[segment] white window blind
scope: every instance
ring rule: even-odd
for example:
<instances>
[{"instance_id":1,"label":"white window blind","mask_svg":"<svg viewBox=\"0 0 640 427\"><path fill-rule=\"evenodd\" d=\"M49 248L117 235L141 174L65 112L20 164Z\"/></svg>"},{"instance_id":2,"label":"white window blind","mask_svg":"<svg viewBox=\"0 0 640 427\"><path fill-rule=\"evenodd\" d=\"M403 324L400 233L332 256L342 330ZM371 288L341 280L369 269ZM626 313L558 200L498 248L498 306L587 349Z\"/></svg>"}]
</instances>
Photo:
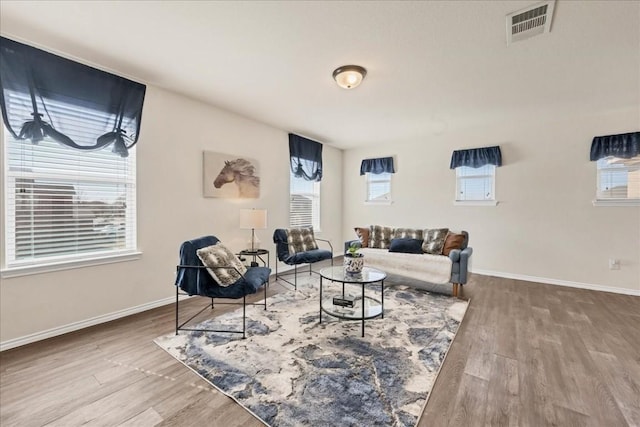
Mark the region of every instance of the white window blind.
<instances>
[{"instance_id":1,"label":"white window blind","mask_svg":"<svg viewBox=\"0 0 640 427\"><path fill-rule=\"evenodd\" d=\"M391 181L392 173L386 173L377 174L367 173L366 176L367 191L366 202L391 202Z\"/></svg>"},{"instance_id":2,"label":"white window blind","mask_svg":"<svg viewBox=\"0 0 640 427\"><path fill-rule=\"evenodd\" d=\"M495 200L495 165L488 164L477 168L462 166L456 168L456 201L484 201Z\"/></svg>"},{"instance_id":3,"label":"white window blind","mask_svg":"<svg viewBox=\"0 0 640 427\"><path fill-rule=\"evenodd\" d=\"M313 181L307 181L301 178L296 177L291 172L290 179L290 227L298 227L313 226L314 231L320 231L320 183Z\"/></svg>"},{"instance_id":4,"label":"white window blind","mask_svg":"<svg viewBox=\"0 0 640 427\"><path fill-rule=\"evenodd\" d=\"M596 200L640 200L640 155L630 159L626 159L614 157L607 157L597 161L597 189Z\"/></svg>"},{"instance_id":5,"label":"white window blind","mask_svg":"<svg viewBox=\"0 0 640 427\"><path fill-rule=\"evenodd\" d=\"M111 151L111 146L95 151L74 149L51 140L46 139L35 144L30 141L17 140L5 128L5 229L6 267L12 267L48 264L63 261L78 260L130 253L136 251L136 148L129 149L129 156L125 158ZM104 129L106 117L98 112L64 103L50 101L47 108L52 114L56 112L67 129L70 137L80 144L96 144L82 137L88 129ZM23 104L17 100L23 94L10 94L8 102L13 102L13 109ZM24 117L30 117L31 111L24 110ZM45 113L43 120L48 121Z\"/></svg>"}]
</instances>

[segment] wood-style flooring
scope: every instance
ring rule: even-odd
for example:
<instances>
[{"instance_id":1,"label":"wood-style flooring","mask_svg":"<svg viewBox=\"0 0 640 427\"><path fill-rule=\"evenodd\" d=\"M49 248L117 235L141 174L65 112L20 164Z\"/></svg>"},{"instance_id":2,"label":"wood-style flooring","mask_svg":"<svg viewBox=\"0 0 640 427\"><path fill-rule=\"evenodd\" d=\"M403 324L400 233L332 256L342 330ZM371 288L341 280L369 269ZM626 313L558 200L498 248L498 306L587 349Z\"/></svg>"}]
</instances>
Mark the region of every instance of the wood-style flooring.
<instances>
[{"instance_id":1,"label":"wood-style flooring","mask_svg":"<svg viewBox=\"0 0 640 427\"><path fill-rule=\"evenodd\" d=\"M474 275L461 292L461 298L471 298L471 304L445 361L418 426L640 426L640 298L484 276ZM240 406L219 392L152 342L154 338L174 331L174 311L171 305L0 353L0 426L17 426L202 426L245 427L262 425ZM185 307L201 305L205 299L196 298L185 302ZM269 294L280 292L285 288L271 283ZM451 292L451 286L437 286L434 291ZM219 313L233 308L228 306L215 311ZM390 277L389 282L404 279Z\"/></svg>"}]
</instances>

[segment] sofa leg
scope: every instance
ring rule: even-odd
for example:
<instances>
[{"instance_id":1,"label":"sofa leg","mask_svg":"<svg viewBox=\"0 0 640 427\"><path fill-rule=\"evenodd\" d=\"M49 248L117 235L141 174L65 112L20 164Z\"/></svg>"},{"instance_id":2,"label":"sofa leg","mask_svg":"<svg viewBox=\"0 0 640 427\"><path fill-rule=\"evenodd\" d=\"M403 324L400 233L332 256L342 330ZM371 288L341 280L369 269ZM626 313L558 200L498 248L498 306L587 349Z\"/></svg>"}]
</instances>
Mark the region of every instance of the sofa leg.
<instances>
[{"instance_id":1,"label":"sofa leg","mask_svg":"<svg viewBox=\"0 0 640 427\"><path fill-rule=\"evenodd\" d=\"M459 296L458 295L458 285L457 283L453 283L452 286L452 295L455 297Z\"/></svg>"}]
</instances>

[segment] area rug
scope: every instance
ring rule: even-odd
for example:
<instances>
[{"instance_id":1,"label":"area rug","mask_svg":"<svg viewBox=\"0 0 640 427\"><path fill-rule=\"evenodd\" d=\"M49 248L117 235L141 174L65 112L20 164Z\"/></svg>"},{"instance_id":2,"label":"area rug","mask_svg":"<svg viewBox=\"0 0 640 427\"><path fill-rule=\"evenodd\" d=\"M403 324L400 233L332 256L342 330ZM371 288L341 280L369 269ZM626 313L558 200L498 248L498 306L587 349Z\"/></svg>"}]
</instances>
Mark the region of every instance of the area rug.
<instances>
[{"instance_id":1,"label":"area rug","mask_svg":"<svg viewBox=\"0 0 640 427\"><path fill-rule=\"evenodd\" d=\"M319 314L318 283L311 282L305 288L279 294L268 299L268 309L253 306L247 307L247 339L221 334L188 332L156 338L155 342L222 392L235 400L267 425L275 427L308 426L415 426L449 347L467 308L467 301L401 286L384 287L384 317L365 321L365 337L361 338L361 322L340 320L323 313L322 324L318 324ZM242 309L204 321L200 326L211 328L242 326Z\"/></svg>"}]
</instances>

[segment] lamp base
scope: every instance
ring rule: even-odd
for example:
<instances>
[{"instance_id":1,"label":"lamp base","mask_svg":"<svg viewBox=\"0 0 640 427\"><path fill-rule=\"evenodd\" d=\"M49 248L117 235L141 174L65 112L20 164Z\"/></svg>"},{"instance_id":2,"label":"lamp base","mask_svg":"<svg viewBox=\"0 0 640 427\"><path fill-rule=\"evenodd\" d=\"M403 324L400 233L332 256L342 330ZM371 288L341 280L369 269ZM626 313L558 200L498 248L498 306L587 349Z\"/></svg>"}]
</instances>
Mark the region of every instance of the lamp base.
<instances>
[{"instance_id":1,"label":"lamp base","mask_svg":"<svg viewBox=\"0 0 640 427\"><path fill-rule=\"evenodd\" d=\"M251 251L252 250L256 250L260 249L260 243L261 243L257 236L256 235L253 239L249 239L247 242L247 250Z\"/></svg>"}]
</instances>

